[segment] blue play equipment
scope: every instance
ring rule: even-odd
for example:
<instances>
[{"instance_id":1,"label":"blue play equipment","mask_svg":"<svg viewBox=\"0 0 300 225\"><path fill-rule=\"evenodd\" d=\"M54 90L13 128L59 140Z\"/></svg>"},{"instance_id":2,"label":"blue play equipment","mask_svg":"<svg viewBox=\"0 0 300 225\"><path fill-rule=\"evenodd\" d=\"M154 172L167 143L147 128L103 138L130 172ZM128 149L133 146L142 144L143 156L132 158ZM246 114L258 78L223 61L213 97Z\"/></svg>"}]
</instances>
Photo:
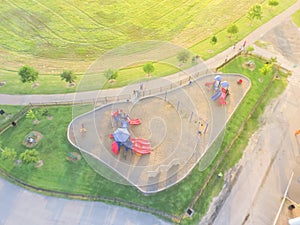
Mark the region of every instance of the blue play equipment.
<instances>
[{"instance_id":1,"label":"blue play equipment","mask_svg":"<svg viewBox=\"0 0 300 225\"><path fill-rule=\"evenodd\" d=\"M210 98L214 101L216 100L221 96L222 92L219 90Z\"/></svg>"}]
</instances>

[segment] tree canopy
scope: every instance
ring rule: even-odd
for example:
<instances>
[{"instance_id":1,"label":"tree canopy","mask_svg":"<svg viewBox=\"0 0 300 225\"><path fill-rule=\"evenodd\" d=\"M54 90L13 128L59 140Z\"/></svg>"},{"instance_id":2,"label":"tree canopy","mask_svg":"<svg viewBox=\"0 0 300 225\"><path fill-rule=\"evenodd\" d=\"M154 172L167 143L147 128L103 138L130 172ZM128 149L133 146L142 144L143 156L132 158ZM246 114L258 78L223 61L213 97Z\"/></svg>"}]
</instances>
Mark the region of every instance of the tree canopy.
<instances>
[{"instance_id":1,"label":"tree canopy","mask_svg":"<svg viewBox=\"0 0 300 225\"><path fill-rule=\"evenodd\" d=\"M62 74L60 75L62 80L63 80L71 84L72 83L76 80L77 77L72 71L68 70L64 70Z\"/></svg>"},{"instance_id":2,"label":"tree canopy","mask_svg":"<svg viewBox=\"0 0 300 225\"><path fill-rule=\"evenodd\" d=\"M248 16L247 16L250 21L253 21L255 19L260 20L262 19L263 9L262 11L262 6L260 4L256 4L254 5L250 8L248 12Z\"/></svg>"},{"instance_id":3,"label":"tree canopy","mask_svg":"<svg viewBox=\"0 0 300 225\"><path fill-rule=\"evenodd\" d=\"M216 36L214 35L212 36L210 41L211 45L215 45L216 44L218 40Z\"/></svg>"},{"instance_id":4,"label":"tree canopy","mask_svg":"<svg viewBox=\"0 0 300 225\"><path fill-rule=\"evenodd\" d=\"M278 5L279 5L279 4L278 0L269 0L268 3L269 6L274 7Z\"/></svg>"},{"instance_id":5,"label":"tree canopy","mask_svg":"<svg viewBox=\"0 0 300 225\"><path fill-rule=\"evenodd\" d=\"M239 31L239 29L237 25L235 24L230 24L227 29L227 32L232 35L234 35L238 33Z\"/></svg>"},{"instance_id":6,"label":"tree canopy","mask_svg":"<svg viewBox=\"0 0 300 225\"><path fill-rule=\"evenodd\" d=\"M23 162L28 164L29 163L34 163L39 161L39 152L35 149L28 149L26 150L20 154L20 158Z\"/></svg>"},{"instance_id":7,"label":"tree canopy","mask_svg":"<svg viewBox=\"0 0 300 225\"><path fill-rule=\"evenodd\" d=\"M143 70L148 76L153 72L154 72L155 68L154 69L153 63L146 63L145 65L144 63Z\"/></svg>"},{"instance_id":8,"label":"tree canopy","mask_svg":"<svg viewBox=\"0 0 300 225\"><path fill-rule=\"evenodd\" d=\"M33 67L26 65L22 66L19 70L18 74L19 74L21 78L22 83L23 81L23 83L30 82L28 83L35 82L38 78L39 72L34 69Z\"/></svg>"},{"instance_id":9,"label":"tree canopy","mask_svg":"<svg viewBox=\"0 0 300 225\"><path fill-rule=\"evenodd\" d=\"M14 160L16 158L17 154L15 150L11 148L5 147L1 154L1 159L4 160Z\"/></svg>"},{"instance_id":10,"label":"tree canopy","mask_svg":"<svg viewBox=\"0 0 300 225\"><path fill-rule=\"evenodd\" d=\"M109 80L116 79L118 76L118 71L112 69L108 69L104 71L104 76Z\"/></svg>"},{"instance_id":11,"label":"tree canopy","mask_svg":"<svg viewBox=\"0 0 300 225\"><path fill-rule=\"evenodd\" d=\"M187 62L188 58L189 60L190 54L187 50L185 50L180 52L179 52L177 56L177 58L180 62L184 63Z\"/></svg>"},{"instance_id":12,"label":"tree canopy","mask_svg":"<svg viewBox=\"0 0 300 225\"><path fill-rule=\"evenodd\" d=\"M261 69L260 67L260 71L259 69L260 73L263 73L261 74L265 75L272 71L272 68L270 64L264 64L264 65Z\"/></svg>"}]
</instances>

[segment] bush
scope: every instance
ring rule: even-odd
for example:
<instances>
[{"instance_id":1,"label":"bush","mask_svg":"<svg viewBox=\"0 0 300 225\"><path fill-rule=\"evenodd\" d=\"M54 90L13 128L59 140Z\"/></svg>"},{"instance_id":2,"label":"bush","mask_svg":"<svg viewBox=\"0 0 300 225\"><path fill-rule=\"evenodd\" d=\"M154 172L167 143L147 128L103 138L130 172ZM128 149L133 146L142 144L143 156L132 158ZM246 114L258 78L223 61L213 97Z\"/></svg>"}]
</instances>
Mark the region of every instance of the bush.
<instances>
[{"instance_id":1,"label":"bush","mask_svg":"<svg viewBox=\"0 0 300 225\"><path fill-rule=\"evenodd\" d=\"M16 158L17 154L15 150L11 148L5 147L1 154L1 159L4 160L14 160Z\"/></svg>"},{"instance_id":2,"label":"bush","mask_svg":"<svg viewBox=\"0 0 300 225\"><path fill-rule=\"evenodd\" d=\"M24 150L26 151L20 154L20 158L23 162L28 164L30 163L34 163L39 161L39 152L35 149L31 149L33 150L26 149L28 150Z\"/></svg>"}]
</instances>

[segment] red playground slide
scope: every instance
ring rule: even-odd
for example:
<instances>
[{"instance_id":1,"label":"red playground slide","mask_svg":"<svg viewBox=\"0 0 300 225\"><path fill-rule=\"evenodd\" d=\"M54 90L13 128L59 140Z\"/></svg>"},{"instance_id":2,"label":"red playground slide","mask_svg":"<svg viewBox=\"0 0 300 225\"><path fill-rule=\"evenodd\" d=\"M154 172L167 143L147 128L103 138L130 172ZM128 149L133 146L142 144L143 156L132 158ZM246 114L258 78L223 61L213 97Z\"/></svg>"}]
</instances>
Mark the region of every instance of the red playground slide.
<instances>
[{"instance_id":1,"label":"red playground slide","mask_svg":"<svg viewBox=\"0 0 300 225\"><path fill-rule=\"evenodd\" d=\"M149 140L144 139L140 138L133 138L131 139L132 143L132 149L135 153L139 155L146 154L150 154L151 152L151 146Z\"/></svg>"},{"instance_id":2,"label":"red playground slide","mask_svg":"<svg viewBox=\"0 0 300 225\"><path fill-rule=\"evenodd\" d=\"M219 103L223 105L226 105L226 102L225 97L226 99L226 94L222 92L221 97L219 99Z\"/></svg>"},{"instance_id":3,"label":"red playground slide","mask_svg":"<svg viewBox=\"0 0 300 225\"><path fill-rule=\"evenodd\" d=\"M132 119L128 118L128 121L130 125L137 125L141 124L141 120L139 118L135 119Z\"/></svg>"},{"instance_id":4,"label":"red playground slide","mask_svg":"<svg viewBox=\"0 0 300 225\"><path fill-rule=\"evenodd\" d=\"M140 148L142 147L133 146L132 150L134 150L132 151L139 155L148 154L152 153L151 152L151 148L150 147Z\"/></svg>"},{"instance_id":5,"label":"red playground slide","mask_svg":"<svg viewBox=\"0 0 300 225\"><path fill-rule=\"evenodd\" d=\"M223 105L226 105L227 104L226 99L227 96L229 92L227 92L229 91L224 88L222 88L222 93L219 99L219 103Z\"/></svg>"},{"instance_id":6,"label":"red playground slide","mask_svg":"<svg viewBox=\"0 0 300 225\"><path fill-rule=\"evenodd\" d=\"M206 81L205 86L209 86L207 87L214 85L215 81L211 82L207 82Z\"/></svg>"}]
</instances>

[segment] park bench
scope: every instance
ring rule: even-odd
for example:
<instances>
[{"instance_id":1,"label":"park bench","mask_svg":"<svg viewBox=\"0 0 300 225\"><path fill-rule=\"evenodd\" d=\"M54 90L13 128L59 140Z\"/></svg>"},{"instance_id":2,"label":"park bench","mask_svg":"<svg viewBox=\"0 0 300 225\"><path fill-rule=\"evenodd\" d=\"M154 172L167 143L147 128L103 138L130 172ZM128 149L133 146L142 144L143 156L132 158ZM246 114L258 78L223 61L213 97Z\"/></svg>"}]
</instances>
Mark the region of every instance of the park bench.
<instances>
[{"instance_id":1,"label":"park bench","mask_svg":"<svg viewBox=\"0 0 300 225\"><path fill-rule=\"evenodd\" d=\"M67 160L75 162L75 161L79 160L78 156L74 154L71 152L70 151L67 155Z\"/></svg>"}]
</instances>

